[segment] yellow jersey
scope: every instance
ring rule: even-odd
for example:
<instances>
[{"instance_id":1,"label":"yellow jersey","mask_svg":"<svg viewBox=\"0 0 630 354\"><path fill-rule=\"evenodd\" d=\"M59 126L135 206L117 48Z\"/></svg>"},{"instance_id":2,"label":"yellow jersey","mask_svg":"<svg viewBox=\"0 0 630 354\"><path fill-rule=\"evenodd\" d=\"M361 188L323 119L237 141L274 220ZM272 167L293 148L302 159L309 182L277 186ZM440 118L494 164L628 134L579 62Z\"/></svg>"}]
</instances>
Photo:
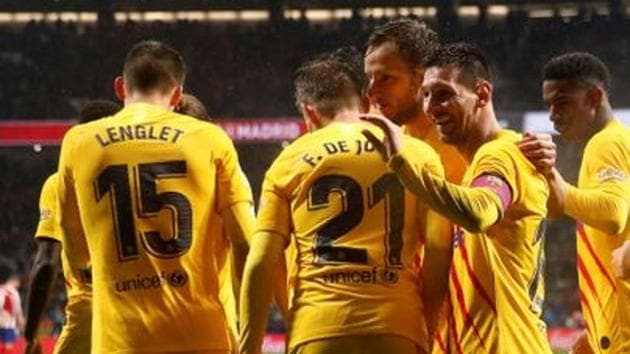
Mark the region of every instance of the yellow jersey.
<instances>
[{"instance_id":1,"label":"yellow jersey","mask_svg":"<svg viewBox=\"0 0 630 354\"><path fill-rule=\"evenodd\" d=\"M55 218L56 216L58 175L56 172L47 178L42 188L39 202L40 218L35 235L35 239L48 238L61 243L60 230ZM68 266L68 256L62 243L61 259L63 274L65 280L68 302L70 303L83 297L91 298L91 291L90 276L89 272L73 273Z\"/></svg>"},{"instance_id":2,"label":"yellow jersey","mask_svg":"<svg viewBox=\"0 0 630 354\"><path fill-rule=\"evenodd\" d=\"M402 186L380 155L361 133L364 128L379 136L383 132L370 124L336 122L300 138L282 151L265 175L256 230L272 232L286 237L286 244L295 243L297 274L294 285L294 295L290 306L289 347L293 348L308 341L345 335L388 334L406 337L428 351L428 341L418 276L412 265L419 235L424 231L427 208ZM429 146L407 136L404 141L415 151L413 163L417 166L427 166L438 175L444 175L437 155Z\"/></svg>"},{"instance_id":3,"label":"yellow jersey","mask_svg":"<svg viewBox=\"0 0 630 354\"><path fill-rule=\"evenodd\" d=\"M236 150L226 133L214 125L149 104L135 103L127 106L114 116L74 127L64 136L59 165L59 221L63 230L63 244L67 249L71 269L81 269L91 263L93 280L93 353L110 353L229 350L229 333L224 311L219 299L217 252L222 234L221 212L235 203L252 201L251 190L239 164Z\"/></svg>"},{"instance_id":4,"label":"yellow jersey","mask_svg":"<svg viewBox=\"0 0 630 354\"><path fill-rule=\"evenodd\" d=\"M614 277L611 266L611 253L626 240L630 239L630 219L625 228L619 235L610 234L586 224L578 223L577 230L577 261L580 299L591 346L596 353L630 353L630 280L625 280ZM624 198L628 203L630 199L630 131L617 119L611 121L599 132L592 137L586 146L580 171L578 184L579 190L601 191ZM584 211L596 218L598 213L608 212L597 205Z\"/></svg>"},{"instance_id":5,"label":"yellow jersey","mask_svg":"<svg viewBox=\"0 0 630 354\"><path fill-rule=\"evenodd\" d=\"M515 144L521 139L520 135L508 130L502 130L497 138L481 146L475 154L462 182L462 186L474 186L473 182L481 176L487 176L490 184L493 178L499 178L508 184L511 190L511 199L503 200L505 209L502 218L484 234L474 234L458 227L455 232L453 262L449 282L450 301L448 305L449 346L451 351L459 353L551 353L550 347L547 340L545 326L540 318L544 294L543 268L544 264L544 223L547 212L546 204L549 193L548 185L544 177L536 172L535 168L520 152Z\"/></svg>"},{"instance_id":6,"label":"yellow jersey","mask_svg":"<svg viewBox=\"0 0 630 354\"><path fill-rule=\"evenodd\" d=\"M66 319L60 335L55 345L55 353L83 352L88 353L90 349L92 312L91 305L92 300L91 275L89 271L72 271L68 266L68 256L62 243L61 252L61 262L67 296L67 303L65 309ZM41 191L39 204L40 218L35 235L36 239L48 238L61 243L60 230L56 217L58 174L55 173L48 177L43 186Z\"/></svg>"}]
</instances>

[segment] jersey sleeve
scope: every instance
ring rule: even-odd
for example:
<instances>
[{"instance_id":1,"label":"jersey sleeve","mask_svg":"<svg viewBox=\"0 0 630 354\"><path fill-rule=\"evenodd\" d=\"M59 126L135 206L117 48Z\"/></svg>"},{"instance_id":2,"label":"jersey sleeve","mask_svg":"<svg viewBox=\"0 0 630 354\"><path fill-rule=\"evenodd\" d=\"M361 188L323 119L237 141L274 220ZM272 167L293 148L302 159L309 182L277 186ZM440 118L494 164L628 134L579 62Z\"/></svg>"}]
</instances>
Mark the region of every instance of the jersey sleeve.
<instances>
[{"instance_id":1,"label":"jersey sleeve","mask_svg":"<svg viewBox=\"0 0 630 354\"><path fill-rule=\"evenodd\" d=\"M389 167L398 174L399 178L405 187L417 196L432 209L473 233L483 232L499 220L502 214L501 199L491 188L471 188L459 186L448 182L442 177L434 174L427 163L418 165L410 161L422 152L418 151L414 152L405 148L389 160ZM487 169L479 169L483 171Z\"/></svg>"},{"instance_id":2,"label":"jersey sleeve","mask_svg":"<svg viewBox=\"0 0 630 354\"><path fill-rule=\"evenodd\" d=\"M75 145L76 131L73 127L65 136L62 142L58 171L58 178L57 189L58 195L56 211L56 219L58 220L60 228L60 238L67 255L70 268L75 269L88 269L90 263L89 254L81 219L77 198L75 186L75 167L72 162L78 157Z\"/></svg>"},{"instance_id":3,"label":"jersey sleeve","mask_svg":"<svg viewBox=\"0 0 630 354\"><path fill-rule=\"evenodd\" d=\"M266 231L281 235L285 238L285 243L288 244L291 231L291 214L290 201L292 180L295 178L295 170L291 170L291 154L284 151L274 162L267 172L262 186L260 202L256 225L256 232L262 231Z\"/></svg>"},{"instance_id":4,"label":"jersey sleeve","mask_svg":"<svg viewBox=\"0 0 630 354\"><path fill-rule=\"evenodd\" d=\"M624 143L615 139L598 139L588 145L584 154L583 168L587 177L587 188L575 188L568 185L565 203L566 211L568 215L608 234L618 234L626 228L630 203L630 182L628 178L630 173L628 166L629 152Z\"/></svg>"},{"instance_id":5,"label":"jersey sleeve","mask_svg":"<svg viewBox=\"0 0 630 354\"><path fill-rule=\"evenodd\" d=\"M513 156L521 153L514 147L509 146L505 143L501 142L493 144L491 143L481 148L475 157L473 168L473 186L487 188L496 194L501 201L501 212L505 211L509 205L519 198L519 193L517 179L517 164Z\"/></svg>"},{"instance_id":6,"label":"jersey sleeve","mask_svg":"<svg viewBox=\"0 0 630 354\"><path fill-rule=\"evenodd\" d=\"M238 155L233 143L226 133L216 127L216 136L214 139L221 148L219 155L215 163L217 164L218 202L218 210L220 211L238 202L246 202L253 203L252 191L248 180L241 168L239 161Z\"/></svg>"},{"instance_id":7,"label":"jersey sleeve","mask_svg":"<svg viewBox=\"0 0 630 354\"><path fill-rule=\"evenodd\" d=\"M57 174L53 174L46 180L42 188L40 196L39 205L40 216L35 235L36 238L49 238L60 242L59 229L57 221L56 223L57 185L58 181Z\"/></svg>"},{"instance_id":8,"label":"jersey sleeve","mask_svg":"<svg viewBox=\"0 0 630 354\"><path fill-rule=\"evenodd\" d=\"M421 141L414 138L407 138L404 143L404 147L402 153L413 167L416 171L423 167L433 174L439 177L445 177L445 170L442 164L440 157L434 149Z\"/></svg>"}]
</instances>

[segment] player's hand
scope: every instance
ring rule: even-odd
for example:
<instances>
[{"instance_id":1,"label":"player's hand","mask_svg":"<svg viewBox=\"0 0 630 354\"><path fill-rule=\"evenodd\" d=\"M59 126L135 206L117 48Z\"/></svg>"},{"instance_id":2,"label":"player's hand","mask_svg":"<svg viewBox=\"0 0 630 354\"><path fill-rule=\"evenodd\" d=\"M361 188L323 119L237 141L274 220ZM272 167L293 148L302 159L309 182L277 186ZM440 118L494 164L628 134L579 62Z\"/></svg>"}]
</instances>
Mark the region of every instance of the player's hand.
<instances>
[{"instance_id":1,"label":"player's hand","mask_svg":"<svg viewBox=\"0 0 630 354\"><path fill-rule=\"evenodd\" d=\"M625 241L623 245L612 252L612 266L614 274L619 278L630 278L630 241Z\"/></svg>"},{"instance_id":2,"label":"player's hand","mask_svg":"<svg viewBox=\"0 0 630 354\"><path fill-rule=\"evenodd\" d=\"M537 170L545 175L549 175L556 164L557 148L551 137L549 134L525 132L521 141L516 144L529 161L536 166Z\"/></svg>"},{"instance_id":3,"label":"player's hand","mask_svg":"<svg viewBox=\"0 0 630 354\"><path fill-rule=\"evenodd\" d=\"M401 149L402 145L402 132L399 126L398 126L385 117L384 116L369 114L363 114L359 116L361 120L371 123L379 127L383 131L384 135L383 141L376 137L373 133L366 129L361 132L373 145L382 156L387 161Z\"/></svg>"},{"instance_id":4,"label":"player's hand","mask_svg":"<svg viewBox=\"0 0 630 354\"><path fill-rule=\"evenodd\" d=\"M24 354L42 354L44 353L41 345L39 340L37 340L33 342L28 342L25 348Z\"/></svg>"},{"instance_id":5,"label":"player's hand","mask_svg":"<svg viewBox=\"0 0 630 354\"><path fill-rule=\"evenodd\" d=\"M594 352L591 347L588 341L588 335L586 331L583 331L578 337L572 348L570 352L572 354L594 354Z\"/></svg>"}]
</instances>

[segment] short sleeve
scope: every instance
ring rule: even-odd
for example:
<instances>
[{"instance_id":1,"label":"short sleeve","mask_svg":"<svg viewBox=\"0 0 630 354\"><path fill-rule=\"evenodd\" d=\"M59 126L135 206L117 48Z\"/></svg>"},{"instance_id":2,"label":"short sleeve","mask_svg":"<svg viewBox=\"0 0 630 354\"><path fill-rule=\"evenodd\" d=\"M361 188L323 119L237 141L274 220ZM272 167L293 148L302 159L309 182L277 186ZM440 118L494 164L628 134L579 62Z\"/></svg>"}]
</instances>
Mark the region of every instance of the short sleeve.
<instances>
[{"instance_id":1,"label":"short sleeve","mask_svg":"<svg viewBox=\"0 0 630 354\"><path fill-rule=\"evenodd\" d=\"M35 237L38 238L49 238L60 242L59 228L56 217L57 195L57 174L55 173L47 178L42 188L39 203L39 211L40 215Z\"/></svg>"}]
</instances>

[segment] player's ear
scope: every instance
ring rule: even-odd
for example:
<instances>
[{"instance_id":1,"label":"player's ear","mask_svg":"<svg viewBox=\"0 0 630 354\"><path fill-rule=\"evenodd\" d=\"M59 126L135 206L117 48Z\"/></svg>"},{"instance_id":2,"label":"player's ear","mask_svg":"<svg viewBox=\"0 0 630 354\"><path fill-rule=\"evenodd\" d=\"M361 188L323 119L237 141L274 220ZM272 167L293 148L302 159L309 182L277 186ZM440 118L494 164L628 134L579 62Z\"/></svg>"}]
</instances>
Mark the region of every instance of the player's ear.
<instances>
[{"instance_id":1,"label":"player's ear","mask_svg":"<svg viewBox=\"0 0 630 354\"><path fill-rule=\"evenodd\" d=\"M598 86L593 86L588 90L587 95L589 102L590 103L592 108L597 109L602 103L604 92L602 88Z\"/></svg>"},{"instance_id":2,"label":"player's ear","mask_svg":"<svg viewBox=\"0 0 630 354\"><path fill-rule=\"evenodd\" d=\"M321 119L317 110L312 104L304 103L300 103L301 110L306 124L309 131L313 131L320 128L322 125Z\"/></svg>"},{"instance_id":3,"label":"player's ear","mask_svg":"<svg viewBox=\"0 0 630 354\"><path fill-rule=\"evenodd\" d=\"M173 108L177 106L181 100L183 96L183 86L179 85L172 92L169 104L170 107Z\"/></svg>"},{"instance_id":4,"label":"player's ear","mask_svg":"<svg viewBox=\"0 0 630 354\"><path fill-rule=\"evenodd\" d=\"M126 91L123 77L119 75L115 78L114 83L114 91L117 97L120 101L124 102L126 98Z\"/></svg>"},{"instance_id":5,"label":"player's ear","mask_svg":"<svg viewBox=\"0 0 630 354\"><path fill-rule=\"evenodd\" d=\"M490 82L484 80L477 84L476 91L478 99L477 100L477 104L479 108L484 107L490 103L492 99L492 94L493 88Z\"/></svg>"}]
</instances>

